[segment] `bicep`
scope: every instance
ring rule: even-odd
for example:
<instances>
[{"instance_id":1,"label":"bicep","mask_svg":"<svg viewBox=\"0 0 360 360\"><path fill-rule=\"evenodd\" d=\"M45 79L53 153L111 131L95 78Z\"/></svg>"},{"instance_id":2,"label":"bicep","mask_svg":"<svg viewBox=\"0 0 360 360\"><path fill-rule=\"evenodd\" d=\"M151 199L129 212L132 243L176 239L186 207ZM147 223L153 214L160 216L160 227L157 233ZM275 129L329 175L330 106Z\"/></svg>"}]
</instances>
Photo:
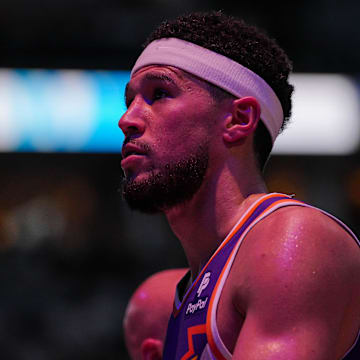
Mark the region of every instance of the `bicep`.
<instances>
[{"instance_id":1,"label":"bicep","mask_svg":"<svg viewBox=\"0 0 360 360\"><path fill-rule=\"evenodd\" d=\"M255 315L249 314L246 319L243 326L234 351L233 360L306 360L310 359L315 360L327 360L336 359L335 354L335 341L331 341L331 335L328 331L328 326L324 323L318 322L314 319L301 321L294 321L291 326L282 326L281 331L278 325L274 326L277 330L273 330L271 325L267 325ZM274 319L275 323L278 320Z\"/></svg>"}]
</instances>

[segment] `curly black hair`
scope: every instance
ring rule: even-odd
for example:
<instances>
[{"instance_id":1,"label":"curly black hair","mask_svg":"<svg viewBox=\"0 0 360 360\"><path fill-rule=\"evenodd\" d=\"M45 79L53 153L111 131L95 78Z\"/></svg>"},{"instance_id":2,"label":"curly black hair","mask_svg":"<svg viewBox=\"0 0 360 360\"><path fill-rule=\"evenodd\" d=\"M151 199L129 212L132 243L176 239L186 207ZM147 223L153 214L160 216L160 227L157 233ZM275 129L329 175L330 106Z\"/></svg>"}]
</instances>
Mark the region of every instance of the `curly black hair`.
<instances>
[{"instance_id":1,"label":"curly black hair","mask_svg":"<svg viewBox=\"0 0 360 360\"><path fill-rule=\"evenodd\" d=\"M247 24L242 20L226 15L220 11L211 12L199 12L181 16L171 21L165 21L149 36L144 45L145 48L150 42L157 39L173 37L188 41L223 55L241 64L256 73L265 80L278 96L284 112L284 118L281 131L284 129L289 120L291 113L291 95L294 87L288 82L288 76L292 69L292 65L288 57L276 42L256 27ZM272 148L271 136L261 121L255 133L254 142L254 148L257 158L259 167L263 170Z\"/></svg>"}]
</instances>

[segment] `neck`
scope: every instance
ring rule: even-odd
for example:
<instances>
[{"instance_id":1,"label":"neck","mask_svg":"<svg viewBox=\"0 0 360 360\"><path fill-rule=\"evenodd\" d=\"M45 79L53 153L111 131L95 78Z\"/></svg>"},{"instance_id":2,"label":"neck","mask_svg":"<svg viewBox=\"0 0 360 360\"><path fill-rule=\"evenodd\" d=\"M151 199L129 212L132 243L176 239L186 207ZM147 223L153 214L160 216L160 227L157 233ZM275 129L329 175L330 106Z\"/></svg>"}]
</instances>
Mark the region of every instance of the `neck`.
<instances>
[{"instance_id":1,"label":"neck","mask_svg":"<svg viewBox=\"0 0 360 360\"><path fill-rule=\"evenodd\" d=\"M217 176L213 176L205 179L200 189L191 200L166 212L167 219L173 231L180 241L185 252L192 274L192 279L194 279L208 260L240 218L253 202L263 194L267 192L266 187L262 178L256 170L256 175L249 177L249 168L244 169L242 174L234 174L233 170L231 166L227 166L217 173Z\"/></svg>"}]
</instances>

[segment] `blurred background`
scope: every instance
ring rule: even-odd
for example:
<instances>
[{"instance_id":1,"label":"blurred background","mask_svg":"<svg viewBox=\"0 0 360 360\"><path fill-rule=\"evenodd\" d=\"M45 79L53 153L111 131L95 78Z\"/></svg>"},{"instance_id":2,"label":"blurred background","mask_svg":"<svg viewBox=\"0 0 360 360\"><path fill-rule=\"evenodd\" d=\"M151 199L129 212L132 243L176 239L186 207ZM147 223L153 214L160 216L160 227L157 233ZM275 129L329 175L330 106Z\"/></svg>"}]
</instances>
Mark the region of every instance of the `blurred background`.
<instances>
[{"instance_id":1,"label":"blurred background","mask_svg":"<svg viewBox=\"0 0 360 360\"><path fill-rule=\"evenodd\" d=\"M122 135L116 124L124 110L123 89L133 63L141 51L141 45L151 30L162 21L190 11L221 9L267 30L288 53L294 64L293 82L296 86L292 124L280 139L265 173L270 190L296 194L298 198L327 210L346 222L355 232L360 233L360 128L359 124L360 74L360 28L357 24L360 4L357 0L304 0L300 2L205 0L134 0L130 1L108 0L1 0L0 5L0 261L0 357L5 360L101 360L128 359L123 340L122 321L126 304L135 287L149 275L164 268L186 266L182 250L162 215L147 216L129 210L120 197L118 190L122 174L120 167Z\"/></svg>"}]
</instances>

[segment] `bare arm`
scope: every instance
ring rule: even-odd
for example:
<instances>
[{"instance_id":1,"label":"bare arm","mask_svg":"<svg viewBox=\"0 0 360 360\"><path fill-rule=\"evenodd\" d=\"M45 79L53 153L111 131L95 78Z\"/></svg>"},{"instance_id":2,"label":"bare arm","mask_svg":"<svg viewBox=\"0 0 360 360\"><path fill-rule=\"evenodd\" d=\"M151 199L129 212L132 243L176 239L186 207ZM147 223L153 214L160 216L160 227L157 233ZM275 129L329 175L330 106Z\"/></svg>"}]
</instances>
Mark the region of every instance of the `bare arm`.
<instances>
[{"instance_id":1,"label":"bare arm","mask_svg":"<svg viewBox=\"0 0 360 360\"><path fill-rule=\"evenodd\" d=\"M255 227L244 244L246 257L237 259L234 271L245 271L244 281L236 289L235 299L241 299L236 306L245 306L246 317L236 344L233 356L233 360L300 360L304 359L321 360L341 359L354 340L360 323L360 281L360 251L355 243L340 226L316 210L299 208L285 208L270 216L261 227Z\"/></svg>"}]
</instances>

